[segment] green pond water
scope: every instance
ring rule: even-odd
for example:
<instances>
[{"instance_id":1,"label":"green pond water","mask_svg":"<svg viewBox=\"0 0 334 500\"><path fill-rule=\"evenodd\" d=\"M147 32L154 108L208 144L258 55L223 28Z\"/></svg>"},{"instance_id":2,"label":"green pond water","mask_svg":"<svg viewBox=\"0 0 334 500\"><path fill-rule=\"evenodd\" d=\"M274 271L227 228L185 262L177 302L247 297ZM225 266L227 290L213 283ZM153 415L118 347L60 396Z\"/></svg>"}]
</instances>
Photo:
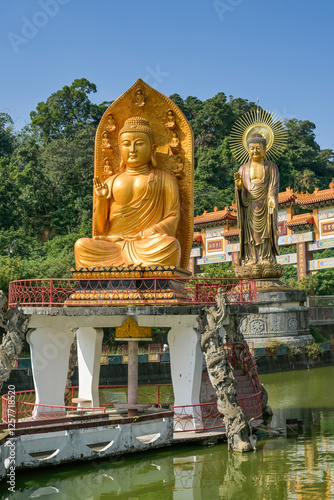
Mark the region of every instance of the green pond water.
<instances>
[{"instance_id":1,"label":"green pond water","mask_svg":"<svg viewBox=\"0 0 334 500\"><path fill-rule=\"evenodd\" d=\"M157 450L144 454L129 455L112 462L104 461L76 464L48 469L33 470L28 473L17 474L16 493L9 495L3 482L1 499L20 499L37 498L54 500L81 499L94 500L110 498L132 500L142 499L173 500L229 499L238 500L326 499L334 499L334 393L333 388L334 366L310 370L270 374L259 377L269 393L269 402L275 413L269 425L275 428L285 429L285 419L291 417L302 418L304 423L304 432L293 437L284 436L259 441L257 453L239 454L228 452L226 443L210 447L198 445L179 446Z\"/></svg>"}]
</instances>

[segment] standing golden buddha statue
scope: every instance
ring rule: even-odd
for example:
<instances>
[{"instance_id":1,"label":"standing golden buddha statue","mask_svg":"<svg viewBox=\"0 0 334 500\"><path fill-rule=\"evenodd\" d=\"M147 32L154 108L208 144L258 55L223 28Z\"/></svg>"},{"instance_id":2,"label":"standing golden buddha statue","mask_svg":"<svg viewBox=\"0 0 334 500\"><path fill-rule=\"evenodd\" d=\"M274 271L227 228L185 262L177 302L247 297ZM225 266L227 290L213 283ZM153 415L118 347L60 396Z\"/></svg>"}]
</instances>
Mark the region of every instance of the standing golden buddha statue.
<instances>
[{"instance_id":1,"label":"standing golden buddha statue","mask_svg":"<svg viewBox=\"0 0 334 500\"><path fill-rule=\"evenodd\" d=\"M242 278L280 278L283 274L283 267L276 262L276 257L279 253L278 242L278 210L279 176L278 168L276 164L266 159L267 150L276 146L274 155L283 150L286 133L280 122L276 125L271 115L266 112L262 112L260 117L258 109L256 114L250 113L250 117L242 120L232 132L232 149L237 157L245 159L245 151L250 160L242 165L234 175L240 247L240 257L243 265L235 268L236 276Z\"/></svg>"},{"instance_id":2,"label":"standing golden buddha statue","mask_svg":"<svg viewBox=\"0 0 334 500\"><path fill-rule=\"evenodd\" d=\"M275 263L275 259L278 254L278 237L277 218L279 183L279 172L276 164L265 160L266 139L260 134L256 133L251 136L247 142L249 149L250 161L240 167L238 172L234 175L236 188L235 192L237 204L240 242L240 257L247 267L257 264L268 265Z\"/></svg>"}]
</instances>

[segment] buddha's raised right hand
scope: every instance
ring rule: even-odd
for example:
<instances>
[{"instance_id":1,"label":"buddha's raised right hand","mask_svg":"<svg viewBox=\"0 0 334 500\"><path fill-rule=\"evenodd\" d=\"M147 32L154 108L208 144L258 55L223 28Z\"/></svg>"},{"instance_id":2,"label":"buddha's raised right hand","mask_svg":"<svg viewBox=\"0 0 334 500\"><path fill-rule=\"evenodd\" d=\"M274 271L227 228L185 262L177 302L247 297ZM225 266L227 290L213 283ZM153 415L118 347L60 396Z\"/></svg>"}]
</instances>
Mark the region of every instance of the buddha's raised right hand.
<instances>
[{"instance_id":1,"label":"buddha's raised right hand","mask_svg":"<svg viewBox=\"0 0 334 500\"><path fill-rule=\"evenodd\" d=\"M108 194L108 187L106 183L100 181L100 179L98 176L94 178L93 181L95 192L99 198L106 198Z\"/></svg>"}]
</instances>

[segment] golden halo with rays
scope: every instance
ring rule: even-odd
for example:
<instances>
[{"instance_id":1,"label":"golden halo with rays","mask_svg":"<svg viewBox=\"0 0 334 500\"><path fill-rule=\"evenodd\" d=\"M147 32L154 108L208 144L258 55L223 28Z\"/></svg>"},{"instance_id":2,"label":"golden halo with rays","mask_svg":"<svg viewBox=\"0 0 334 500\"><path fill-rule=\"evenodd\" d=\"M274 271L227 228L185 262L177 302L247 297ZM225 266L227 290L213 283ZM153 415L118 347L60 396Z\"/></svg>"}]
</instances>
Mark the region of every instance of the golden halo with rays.
<instances>
[{"instance_id":1,"label":"golden halo with rays","mask_svg":"<svg viewBox=\"0 0 334 500\"><path fill-rule=\"evenodd\" d=\"M230 146L234 155L241 164L245 163L249 158L247 141L252 134L259 133L267 140L266 151L266 158L272 161L276 160L282 153L286 146L287 140L287 131L285 127L277 114L269 112L257 107L257 108L241 116L232 128L231 133Z\"/></svg>"}]
</instances>

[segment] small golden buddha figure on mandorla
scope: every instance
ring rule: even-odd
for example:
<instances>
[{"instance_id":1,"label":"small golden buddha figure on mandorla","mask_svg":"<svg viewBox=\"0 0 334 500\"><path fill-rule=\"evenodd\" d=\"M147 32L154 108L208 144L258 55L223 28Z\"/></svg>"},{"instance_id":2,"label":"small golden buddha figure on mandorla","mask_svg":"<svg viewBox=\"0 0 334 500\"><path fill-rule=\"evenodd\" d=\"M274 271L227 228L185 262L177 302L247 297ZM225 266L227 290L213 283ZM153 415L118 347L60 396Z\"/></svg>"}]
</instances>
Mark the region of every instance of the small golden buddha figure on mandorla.
<instances>
[{"instance_id":1,"label":"small golden buddha figure on mandorla","mask_svg":"<svg viewBox=\"0 0 334 500\"><path fill-rule=\"evenodd\" d=\"M119 134L119 143L121 155L120 171L102 183L98 177L94 178L94 187L97 200L93 215L96 229L99 235L92 238L83 238L78 240L75 245L76 268L97 266L162 265L179 266L181 253L180 242L175 238L180 216L179 193L176 179L170 174L157 168L153 132L147 120L140 117L133 117L126 120Z\"/></svg>"}]
</instances>

